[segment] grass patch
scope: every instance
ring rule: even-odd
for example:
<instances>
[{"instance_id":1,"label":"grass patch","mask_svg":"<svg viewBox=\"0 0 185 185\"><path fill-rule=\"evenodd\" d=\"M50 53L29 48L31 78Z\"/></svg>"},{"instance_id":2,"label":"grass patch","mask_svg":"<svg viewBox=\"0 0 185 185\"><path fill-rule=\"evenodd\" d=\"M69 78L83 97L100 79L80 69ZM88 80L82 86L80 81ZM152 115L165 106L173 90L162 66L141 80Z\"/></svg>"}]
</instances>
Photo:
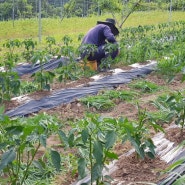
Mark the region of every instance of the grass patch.
<instances>
[{"instance_id":1,"label":"grass patch","mask_svg":"<svg viewBox=\"0 0 185 185\"><path fill-rule=\"evenodd\" d=\"M160 87L157 85L155 83L144 80L137 80L133 81L133 82L129 84L129 87L133 88L137 90L141 90L141 92L146 93L152 93L157 91L160 90Z\"/></svg>"},{"instance_id":2,"label":"grass patch","mask_svg":"<svg viewBox=\"0 0 185 185\"><path fill-rule=\"evenodd\" d=\"M92 27L96 24L97 20L104 20L108 17L112 17L112 14L104 14L101 16L86 17L80 18L81 17L70 18L66 18L62 21L58 18L42 18L42 42L44 45L44 41L47 36L53 36L59 43L65 34L69 35L74 41L78 46L79 42L77 39L80 33L84 34ZM21 39L23 40L27 38L33 38L34 40L38 40L38 18L31 18L33 19L15 20L13 28L13 21L4 21L0 22L0 28L1 26L0 33L1 37L0 38L0 48L4 42L8 39ZM124 24L122 28L138 26L139 25L145 25L149 24L149 25L153 24L155 25L160 23L164 23L169 21L169 16L170 16L168 11L147 11L145 12L135 12L132 14L130 16ZM171 21L177 21L185 19L185 12L173 12L172 15ZM117 18L118 22L121 23L121 19Z\"/></svg>"},{"instance_id":3,"label":"grass patch","mask_svg":"<svg viewBox=\"0 0 185 185\"><path fill-rule=\"evenodd\" d=\"M133 99L137 94L136 92L126 91L121 91L112 90L108 91L101 91L98 95L94 96L88 96L80 99L80 101L88 107L88 108L93 107L97 109L97 110L101 110L106 111L104 110L109 110L115 106L120 101L129 101Z\"/></svg>"}]
</instances>

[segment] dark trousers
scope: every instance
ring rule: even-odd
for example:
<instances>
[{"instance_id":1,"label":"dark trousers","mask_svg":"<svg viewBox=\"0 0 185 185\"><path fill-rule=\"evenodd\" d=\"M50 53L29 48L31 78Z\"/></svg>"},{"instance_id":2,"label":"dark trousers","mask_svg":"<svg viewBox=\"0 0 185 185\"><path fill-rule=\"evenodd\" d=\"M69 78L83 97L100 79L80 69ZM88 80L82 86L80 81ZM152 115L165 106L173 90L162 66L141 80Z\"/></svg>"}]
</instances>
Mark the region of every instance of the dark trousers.
<instances>
[{"instance_id":1,"label":"dark trousers","mask_svg":"<svg viewBox=\"0 0 185 185\"><path fill-rule=\"evenodd\" d=\"M115 50L108 53L106 53L104 48L106 47L103 45L98 47L96 52L95 52L89 56L88 55L87 60L91 61L96 60L99 67L100 63L101 65L101 60L105 58L108 58L110 56L113 60L118 54L118 49ZM83 55L82 53L82 58L85 58L86 57L85 52Z\"/></svg>"}]
</instances>

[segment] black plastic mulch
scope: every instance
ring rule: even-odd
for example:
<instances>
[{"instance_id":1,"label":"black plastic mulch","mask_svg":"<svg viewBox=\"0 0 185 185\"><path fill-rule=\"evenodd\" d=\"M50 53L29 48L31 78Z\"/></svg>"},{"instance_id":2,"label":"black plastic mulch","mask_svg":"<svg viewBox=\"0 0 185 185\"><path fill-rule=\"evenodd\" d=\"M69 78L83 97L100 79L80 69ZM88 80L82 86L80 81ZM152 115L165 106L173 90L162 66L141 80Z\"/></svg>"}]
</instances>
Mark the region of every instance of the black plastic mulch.
<instances>
[{"instance_id":1,"label":"black plastic mulch","mask_svg":"<svg viewBox=\"0 0 185 185\"><path fill-rule=\"evenodd\" d=\"M23 65L19 65L14 68L13 71L17 72L19 76L21 76L27 74L32 74L38 71L40 71L41 67L41 65L37 64L21 64ZM42 64L42 69L45 70L52 70L58 67L60 63L64 64L68 64L67 63L69 60L70 59L66 57L62 57L58 59L53 59L47 62Z\"/></svg>"},{"instance_id":2,"label":"black plastic mulch","mask_svg":"<svg viewBox=\"0 0 185 185\"><path fill-rule=\"evenodd\" d=\"M53 93L52 95L48 96L45 97L39 100L32 100L27 103L22 105L18 107L13 110L7 111L8 112L4 113L10 117L21 116L26 116L32 113L38 112L39 111L43 109L49 109L57 106L62 104L69 103L79 98L92 94L92 95L96 95L101 89L111 89L121 84L129 83L132 79L142 77L150 73L154 70L155 66L156 65L148 65L148 66L131 70L127 72L120 72L120 73L104 77L104 78L88 83L85 87L85 85L81 87L64 89Z\"/></svg>"}]
</instances>

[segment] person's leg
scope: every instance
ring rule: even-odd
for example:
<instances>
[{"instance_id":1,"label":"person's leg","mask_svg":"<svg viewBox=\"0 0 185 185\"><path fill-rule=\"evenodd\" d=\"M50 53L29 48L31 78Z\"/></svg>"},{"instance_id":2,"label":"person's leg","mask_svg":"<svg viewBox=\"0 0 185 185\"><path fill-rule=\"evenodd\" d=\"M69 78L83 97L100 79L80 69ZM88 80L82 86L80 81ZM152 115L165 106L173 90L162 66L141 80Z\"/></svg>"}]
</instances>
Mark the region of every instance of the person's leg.
<instances>
[{"instance_id":1,"label":"person's leg","mask_svg":"<svg viewBox=\"0 0 185 185\"><path fill-rule=\"evenodd\" d=\"M111 51L112 52L107 52L106 54L105 50L105 45L103 45L97 48L99 49L92 55L88 57L88 60L92 61L95 60L97 61L97 66L100 71L102 70L106 70L107 67L105 63L105 67L104 64L100 67L101 64L103 60L101 59L107 59L105 58L111 57L112 59L116 58L116 57L118 54L119 50L117 48Z\"/></svg>"},{"instance_id":2,"label":"person's leg","mask_svg":"<svg viewBox=\"0 0 185 185\"><path fill-rule=\"evenodd\" d=\"M102 45L98 47L96 52L95 52L88 57L86 58L91 61L96 60L98 64L100 64L102 59L111 56L112 59L116 58L116 57L118 54L119 50L117 49L114 50L108 53L105 53L105 45ZM80 57L85 58L86 54L87 53L82 53L84 54Z\"/></svg>"},{"instance_id":3,"label":"person's leg","mask_svg":"<svg viewBox=\"0 0 185 185\"><path fill-rule=\"evenodd\" d=\"M100 45L95 53L94 52L92 56L91 54L88 58L88 60L93 61L94 60L98 61L97 62L98 67L101 63L102 58L106 57L105 56L104 46L102 45L101 47Z\"/></svg>"}]
</instances>

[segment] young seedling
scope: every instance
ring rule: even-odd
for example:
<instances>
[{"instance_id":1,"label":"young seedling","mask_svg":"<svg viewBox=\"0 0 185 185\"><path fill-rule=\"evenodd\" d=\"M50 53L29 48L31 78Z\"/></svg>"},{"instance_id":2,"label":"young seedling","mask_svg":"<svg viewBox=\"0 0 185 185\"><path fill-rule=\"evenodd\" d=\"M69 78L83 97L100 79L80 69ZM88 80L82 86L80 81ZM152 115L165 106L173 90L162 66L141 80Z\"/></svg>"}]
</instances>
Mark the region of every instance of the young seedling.
<instances>
[{"instance_id":1,"label":"young seedling","mask_svg":"<svg viewBox=\"0 0 185 185\"><path fill-rule=\"evenodd\" d=\"M20 47L21 46L21 42L17 39L13 40L8 40L5 44L4 42L3 47L7 48L8 50L9 51L5 53L4 66L6 71L11 71L13 67L14 67L17 62L19 58L18 54L16 52L15 54L15 49Z\"/></svg>"},{"instance_id":2,"label":"young seedling","mask_svg":"<svg viewBox=\"0 0 185 185\"><path fill-rule=\"evenodd\" d=\"M91 96L85 97L80 99L80 101L86 105L87 105L88 108L93 107L94 107L98 110L103 110L101 111L109 110L115 106L115 103L106 96L102 95L99 95L95 96Z\"/></svg>"},{"instance_id":3,"label":"young seedling","mask_svg":"<svg viewBox=\"0 0 185 185\"><path fill-rule=\"evenodd\" d=\"M138 93L127 91L122 91L110 90L106 90L98 93L98 95L92 96L88 96L80 99L80 101L86 105L87 105L88 108L93 107L94 107L98 110L102 110L104 111L112 109L115 105L115 101L117 100L124 101L122 100L128 101L132 100L137 94Z\"/></svg>"},{"instance_id":4,"label":"young seedling","mask_svg":"<svg viewBox=\"0 0 185 185\"><path fill-rule=\"evenodd\" d=\"M4 100L10 100L13 95L15 95L19 94L20 86L20 82L18 74L15 72L8 71L4 72L0 72L0 103Z\"/></svg>"},{"instance_id":5,"label":"young seedling","mask_svg":"<svg viewBox=\"0 0 185 185\"><path fill-rule=\"evenodd\" d=\"M46 49L50 55L54 56L58 54L59 50L59 46L57 49L56 45L56 41L54 37L49 36L47 37L46 38L47 48Z\"/></svg>"},{"instance_id":6,"label":"young seedling","mask_svg":"<svg viewBox=\"0 0 185 185\"><path fill-rule=\"evenodd\" d=\"M34 54L34 50L37 44L37 42L32 40L31 38L29 39L24 39L26 40L22 41L22 45L24 45L24 49L25 49L22 54L23 56L26 60L28 63L30 61Z\"/></svg>"},{"instance_id":7,"label":"young seedling","mask_svg":"<svg viewBox=\"0 0 185 185\"><path fill-rule=\"evenodd\" d=\"M53 79L55 76L55 74L53 72L49 71L44 71L43 67L44 63L50 60L50 56L47 55L45 51L38 51L34 53L34 55L32 59L33 63L37 63L38 62L39 67L40 65L40 71L37 72L31 75L33 76L30 77L34 77L34 81L39 84L39 89L41 90L45 89L50 90L50 85L53 81Z\"/></svg>"},{"instance_id":8,"label":"young seedling","mask_svg":"<svg viewBox=\"0 0 185 185\"><path fill-rule=\"evenodd\" d=\"M143 80L138 80L134 81L135 82L129 84L129 87L140 90L144 93L149 93L154 92L160 89L160 87L154 83L149 81Z\"/></svg>"}]
</instances>

